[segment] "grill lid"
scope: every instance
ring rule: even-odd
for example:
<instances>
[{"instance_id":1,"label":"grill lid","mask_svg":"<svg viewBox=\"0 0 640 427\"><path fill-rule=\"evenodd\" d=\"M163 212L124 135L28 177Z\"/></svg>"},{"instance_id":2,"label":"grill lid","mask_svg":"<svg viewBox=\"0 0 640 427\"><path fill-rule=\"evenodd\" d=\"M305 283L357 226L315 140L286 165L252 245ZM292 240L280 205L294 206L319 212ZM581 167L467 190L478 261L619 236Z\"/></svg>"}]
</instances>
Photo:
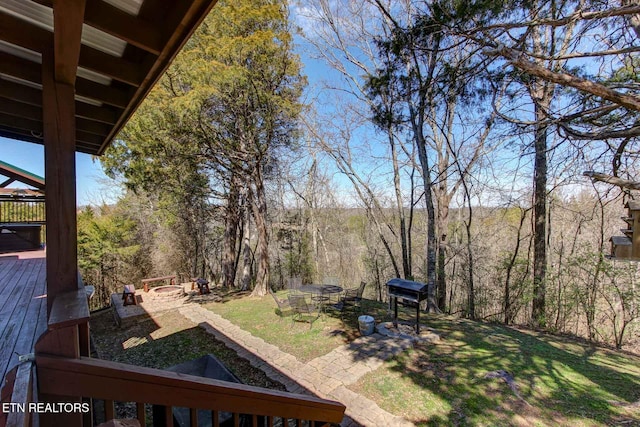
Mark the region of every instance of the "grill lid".
<instances>
[{"instance_id":1,"label":"grill lid","mask_svg":"<svg viewBox=\"0 0 640 427\"><path fill-rule=\"evenodd\" d=\"M397 278L389 280L386 284L390 291L393 289L405 290L417 293L427 293L427 285L423 283Z\"/></svg>"}]
</instances>

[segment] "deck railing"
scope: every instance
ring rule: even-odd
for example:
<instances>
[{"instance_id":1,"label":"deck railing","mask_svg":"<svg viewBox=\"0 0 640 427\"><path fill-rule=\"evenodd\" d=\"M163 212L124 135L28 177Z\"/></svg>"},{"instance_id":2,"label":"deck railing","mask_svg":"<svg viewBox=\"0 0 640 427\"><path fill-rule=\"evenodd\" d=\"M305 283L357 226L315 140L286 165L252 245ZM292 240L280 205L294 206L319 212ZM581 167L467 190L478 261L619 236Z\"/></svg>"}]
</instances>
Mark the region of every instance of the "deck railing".
<instances>
[{"instance_id":1,"label":"deck railing","mask_svg":"<svg viewBox=\"0 0 640 427\"><path fill-rule=\"evenodd\" d=\"M136 407L136 417L142 426L174 426L174 408L188 408L190 426L197 426L199 415L204 410L211 414L212 426L218 426L220 412L230 413L228 422L235 426L288 426L291 419L296 426L322 426L341 422L346 408L340 403L309 396L289 393L155 369L141 367L86 357L88 353L88 309L84 289L58 295L54 301L49 319L48 331L40 339L36 345L35 363L37 368L38 399L42 402L78 402L104 400L104 419L99 422L116 418L114 402L134 402ZM42 414L38 420L41 426L53 425L82 426L93 425L93 417L80 413L67 414ZM147 420L147 410L154 406L151 419Z\"/></svg>"},{"instance_id":2,"label":"deck railing","mask_svg":"<svg viewBox=\"0 0 640 427\"><path fill-rule=\"evenodd\" d=\"M15 379L12 386L13 390L11 395L10 402L15 403L24 407L30 403L36 401L37 390L34 361L26 361L17 367ZM34 425L34 417L37 418L33 413L27 410L19 410L15 411L10 411L6 416L6 426L29 426Z\"/></svg>"},{"instance_id":3,"label":"deck railing","mask_svg":"<svg viewBox=\"0 0 640 427\"><path fill-rule=\"evenodd\" d=\"M46 220L45 211L45 200L42 198L36 198L26 197L28 198L10 199L0 199L0 223L40 224L44 224Z\"/></svg>"},{"instance_id":4,"label":"deck railing","mask_svg":"<svg viewBox=\"0 0 640 427\"><path fill-rule=\"evenodd\" d=\"M289 425L289 419L300 425L318 426L341 422L345 408L342 404L309 396L293 394L177 373L82 357L78 359L64 358L52 356L36 356L41 393L62 397L82 397L103 400L105 404L105 420L115 418L114 402L135 402L137 418L142 426L146 426L148 405L157 405L152 421L154 426L160 425L173 426L173 408L188 408L190 415L189 425L198 425L198 415L201 410L209 411L215 426L221 412L229 413L233 424L257 426Z\"/></svg>"}]
</instances>

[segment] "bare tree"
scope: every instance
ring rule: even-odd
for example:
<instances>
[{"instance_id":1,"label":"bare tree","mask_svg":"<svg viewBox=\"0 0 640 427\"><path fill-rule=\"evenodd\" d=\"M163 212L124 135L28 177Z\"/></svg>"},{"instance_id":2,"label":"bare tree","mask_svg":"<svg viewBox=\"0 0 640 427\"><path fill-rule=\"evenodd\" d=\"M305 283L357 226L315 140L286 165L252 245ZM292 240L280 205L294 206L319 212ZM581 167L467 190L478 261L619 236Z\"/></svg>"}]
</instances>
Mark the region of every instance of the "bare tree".
<instances>
[{"instance_id":1,"label":"bare tree","mask_svg":"<svg viewBox=\"0 0 640 427\"><path fill-rule=\"evenodd\" d=\"M305 8L300 12L309 23L304 35L312 50L311 55L321 60L335 71L345 83L341 85L333 81L324 83L323 91L346 94L354 100L349 107L350 111L362 119L367 119L372 102L366 95L366 82L362 77L374 73L379 64L374 43L374 37L382 33L388 33L390 29L387 20L372 3L365 2L361 3L347 2L334 3L327 0L315 0L310 2L305 2ZM396 276L408 278L412 277L412 252L410 224L413 204L405 198L402 183L402 170L408 162L400 158L402 154L408 154L400 141L401 135L390 125L383 132L390 151L390 161L392 168L395 203L398 225L391 228L393 239L382 241L390 254L396 240L399 242L402 268L392 259ZM380 223L380 210L368 210L375 218L375 223ZM393 109L394 99L388 98L383 101L385 108ZM344 166L337 165L344 171ZM356 167L352 165L354 172Z\"/></svg>"},{"instance_id":2,"label":"bare tree","mask_svg":"<svg viewBox=\"0 0 640 427\"><path fill-rule=\"evenodd\" d=\"M359 200L365 207L367 213L373 222L379 237L393 266L396 276L400 276L400 270L387 233L396 238L395 231L387 217L384 209L377 193L367 181L355 168L350 146L353 122L343 114L341 118L335 117L329 122L339 130L335 132L328 131L326 126L320 123L311 123L309 116L305 121L306 127L310 137L321 150L332 158L338 169L350 181Z\"/></svg>"}]
</instances>

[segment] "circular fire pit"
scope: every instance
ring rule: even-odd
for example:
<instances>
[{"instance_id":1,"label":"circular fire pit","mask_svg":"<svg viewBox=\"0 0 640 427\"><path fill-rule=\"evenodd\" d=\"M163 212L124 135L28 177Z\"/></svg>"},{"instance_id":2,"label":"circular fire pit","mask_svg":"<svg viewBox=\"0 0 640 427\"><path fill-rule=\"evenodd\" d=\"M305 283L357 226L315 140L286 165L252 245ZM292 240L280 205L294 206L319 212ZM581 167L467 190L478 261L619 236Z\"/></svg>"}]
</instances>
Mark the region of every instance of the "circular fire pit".
<instances>
[{"instance_id":1,"label":"circular fire pit","mask_svg":"<svg viewBox=\"0 0 640 427\"><path fill-rule=\"evenodd\" d=\"M161 286L149 289L149 296L156 300L161 300L165 301L172 300L177 300L182 298L186 295L182 286L172 285L166 286Z\"/></svg>"}]
</instances>

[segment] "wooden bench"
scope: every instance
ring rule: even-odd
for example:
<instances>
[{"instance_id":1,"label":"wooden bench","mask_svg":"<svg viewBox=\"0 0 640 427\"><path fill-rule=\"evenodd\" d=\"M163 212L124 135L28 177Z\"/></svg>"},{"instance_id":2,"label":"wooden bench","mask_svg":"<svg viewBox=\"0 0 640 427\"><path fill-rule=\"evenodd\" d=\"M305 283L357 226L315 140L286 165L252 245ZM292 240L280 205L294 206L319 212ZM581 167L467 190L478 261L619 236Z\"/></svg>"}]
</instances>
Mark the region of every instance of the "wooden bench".
<instances>
[{"instance_id":1,"label":"wooden bench","mask_svg":"<svg viewBox=\"0 0 640 427\"><path fill-rule=\"evenodd\" d=\"M176 275L168 275L170 276L165 276L152 278L142 279L142 284L145 292L149 292L149 284L157 281L170 280L170 285L175 285L176 283Z\"/></svg>"},{"instance_id":2,"label":"wooden bench","mask_svg":"<svg viewBox=\"0 0 640 427\"><path fill-rule=\"evenodd\" d=\"M137 301L135 295L135 289L134 285L125 285L124 288L122 296L124 306L129 305L137 305Z\"/></svg>"}]
</instances>

